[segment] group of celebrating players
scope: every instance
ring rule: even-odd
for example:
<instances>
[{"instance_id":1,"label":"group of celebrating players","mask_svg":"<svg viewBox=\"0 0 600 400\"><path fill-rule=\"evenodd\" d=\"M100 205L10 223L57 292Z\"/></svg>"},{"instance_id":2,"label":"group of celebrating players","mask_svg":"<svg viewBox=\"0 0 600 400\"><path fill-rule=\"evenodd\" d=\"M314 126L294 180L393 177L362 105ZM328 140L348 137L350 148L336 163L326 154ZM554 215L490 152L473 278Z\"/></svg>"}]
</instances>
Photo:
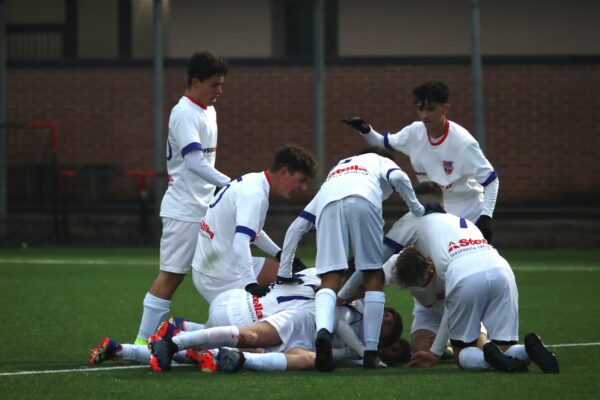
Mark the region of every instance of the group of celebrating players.
<instances>
[{"instance_id":1,"label":"group of celebrating players","mask_svg":"<svg viewBox=\"0 0 600 400\"><path fill-rule=\"evenodd\" d=\"M318 170L313 156L299 146L287 145L276 152L270 168L231 179L214 168L217 149L217 126L214 105L220 95L228 69L224 60L205 52L194 54L189 62L187 88L171 113L166 153L169 184L161 205L163 229L160 247L160 272L143 300L143 313L136 341L128 345L106 337L90 352L91 365L118 358L149 364L155 371L169 371L173 362L198 364L202 371L234 372L241 369L274 371L308 369L330 372L340 365L360 365L364 368L384 368L389 365L432 366L445 355L451 355L462 369L525 372L532 360L544 373L559 373L558 361L535 332L525 335L523 344L518 344L518 293L513 270L491 245L492 219L499 187L498 176L473 137L462 127L446 118L450 109L448 88L443 82L429 81L412 90L419 120L392 134L381 135L359 116L341 121L358 131L370 146L358 154L342 159L330 170L318 192L289 227L281 249L263 229L271 196L286 198L306 189ZM210 306L208 320L202 324L177 317L165 321L170 311L171 298L191 267L194 286ZM403 322L396 310L385 306L384 286L393 284L410 291L415 301L409 342L402 338ZM395 191L410 210L385 235L381 203ZM294 252L306 232L316 232L316 267L308 269ZM407 174L394 162L392 150L408 155L419 183L413 186ZM270 257L252 257L251 244L256 246Z\"/></svg>"}]
</instances>

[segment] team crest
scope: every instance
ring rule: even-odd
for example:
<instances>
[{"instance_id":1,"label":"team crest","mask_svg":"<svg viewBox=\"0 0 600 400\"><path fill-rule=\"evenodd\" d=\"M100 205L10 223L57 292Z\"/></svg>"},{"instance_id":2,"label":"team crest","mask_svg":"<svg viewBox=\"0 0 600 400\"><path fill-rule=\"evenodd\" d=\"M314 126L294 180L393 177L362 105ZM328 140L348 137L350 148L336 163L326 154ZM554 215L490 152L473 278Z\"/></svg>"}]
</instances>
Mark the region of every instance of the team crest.
<instances>
[{"instance_id":1,"label":"team crest","mask_svg":"<svg viewBox=\"0 0 600 400\"><path fill-rule=\"evenodd\" d=\"M443 160L443 167L446 174L449 175L453 172L454 168L454 162L452 161Z\"/></svg>"}]
</instances>

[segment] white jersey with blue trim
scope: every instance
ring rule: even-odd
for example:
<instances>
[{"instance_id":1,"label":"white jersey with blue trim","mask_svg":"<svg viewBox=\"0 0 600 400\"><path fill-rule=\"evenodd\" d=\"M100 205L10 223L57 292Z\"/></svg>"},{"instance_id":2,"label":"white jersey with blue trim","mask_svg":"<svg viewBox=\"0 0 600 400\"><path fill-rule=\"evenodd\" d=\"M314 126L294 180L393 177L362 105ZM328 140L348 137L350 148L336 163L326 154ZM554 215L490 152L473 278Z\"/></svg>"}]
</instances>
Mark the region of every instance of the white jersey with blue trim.
<instances>
[{"instance_id":1,"label":"white jersey with blue trim","mask_svg":"<svg viewBox=\"0 0 600 400\"><path fill-rule=\"evenodd\" d=\"M202 151L205 159L214 167L216 159L218 133L216 112L213 105L205 108L188 97L184 95L170 113L166 153L168 180L168 186L161 204L160 216L191 222L198 222L204 215L215 190L215 186L205 181L186 168L183 157L190 151Z\"/></svg>"},{"instance_id":2,"label":"white jersey with blue trim","mask_svg":"<svg viewBox=\"0 0 600 400\"><path fill-rule=\"evenodd\" d=\"M244 274L243 265L247 264L240 260L233 248L235 234L240 233L248 235L252 243L264 226L269 203L270 183L267 171L250 173L233 180L216 194L209 206L205 216L200 222L200 232L192 267L203 274L212 277L226 279L240 279Z\"/></svg>"},{"instance_id":3,"label":"white jersey with blue trim","mask_svg":"<svg viewBox=\"0 0 600 400\"><path fill-rule=\"evenodd\" d=\"M342 160L330 170L325 180L314 199L314 204L310 206L315 213L317 222L322 210L330 203L351 196L360 196L372 203L378 210L382 210L382 201L388 198L393 191L398 192L410 208L414 207L410 200L416 202L410 180L397 164L391 160L373 153L367 153ZM402 183L401 187L394 187L390 181L392 173L397 180L400 173Z\"/></svg>"},{"instance_id":4,"label":"white jersey with blue trim","mask_svg":"<svg viewBox=\"0 0 600 400\"><path fill-rule=\"evenodd\" d=\"M433 213L417 218L408 213L395 223L385 237L405 247L413 244L421 254L431 259L436 269L436 273L442 281L445 281L445 275L450 263L466 255L476 254L486 251L495 250L487 241L477 227L467 219L447 213ZM475 265L468 271L464 271L465 275L477 272L481 270Z\"/></svg>"},{"instance_id":5,"label":"white jersey with blue trim","mask_svg":"<svg viewBox=\"0 0 600 400\"><path fill-rule=\"evenodd\" d=\"M409 157L419 182L433 181L441 185L444 190L444 200L446 210L475 222L479 217L483 207L483 187L498 178L492 166L482 152L478 143L466 129L454 122L447 121L445 132L442 137L433 142L427 133L425 125L419 121L407 126L397 133L384 135L384 144L386 148L402 152Z\"/></svg>"},{"instance_id":6,"label":"white jersey with blue trim","mask_svg":"<svg viewBox=\"0 0 600 400\"><path fill-rule=\"evenodd\" d=\"M250 298L253 298L255 313L266 316L271 315L284 310L294 308L301 308L315 314L315 304L314 299L321 282L319 277L317 276L315 268L308 268L297 273L296 276L303 280L303 284L271 284L269 294L259 298L248 294ZM256 309L260 306L260 310Z\"/></svg>"}]
</instances>

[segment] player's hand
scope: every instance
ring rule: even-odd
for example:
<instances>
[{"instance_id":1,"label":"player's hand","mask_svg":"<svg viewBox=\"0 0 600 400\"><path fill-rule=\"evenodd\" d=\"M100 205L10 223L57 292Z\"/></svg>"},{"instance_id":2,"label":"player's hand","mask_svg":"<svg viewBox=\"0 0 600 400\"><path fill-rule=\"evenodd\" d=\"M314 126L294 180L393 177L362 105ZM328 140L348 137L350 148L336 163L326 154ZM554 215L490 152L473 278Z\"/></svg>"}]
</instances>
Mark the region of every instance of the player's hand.
<instances>
[{"instance_id":1,"label":"player's hand","mask_svg":"<svg viewBox=\"0 0 600 400\"><path fill-rule=\"evenodd\" d=\"M370 125L365 122L361 117L356 116L354 117L348 117L340 121L349 125L360 132L360 133L365 134L369 133L371 129Z\"/></svg>"},{"instance_id":2,"label":"player's hand","mask_svg":"<svg viewBox=\"0 0 600 400\"><path fill-rule=\"evenodd\" d=\"M442 206L438 203L436 202L432 202L434 203L427 203L423 204L423 205L425 209L424 215L427 215L433 213L446 213L446 212Z\"/></svg>"},{"instance_id":3,"label":"player's hand","mask_svg":"<svg viewBox=\"0 0 600 400\"><path fill-rule=\"evenodd\" d=\"M487 242L491 244L492 240L493 233L492 228L492 218L489 216L485 215L481 215L478 220L477 220L475 225L477 226L482 233Z\"/></svg>"},{"instance_id":4,"label":"player's hand","mask_svg":"<svg viewBox=\"0 0 600 400\"><path fill-rule=\"evenodd\" d=\"M293 274L291 278L286 277L282 277L278 275L277 278L276 283L279 284L300 284L304 283L302 279L296 275Z\"/></svg>"},{"instance_id":5,"label":"player's hand","mask_svg":"<svg viewBox=\"0 0 600 400\"><path fill-rule=\"evenodd\" d=\"M405 364L405 367L431 367L435 365L439 359L439 356L431 352L427 351L418 351L412 355L411 360Z\"/></svg>"},{"instance_id":6,"label":"player's hand","mask_svg":"<svg viewBox=\"0 0 600 400\"><path fill-rule=\"evenodd\" d=\"M259 285L256 283L250 283L252 284L248 284L245 288L246 291L254 296L261 297L265 296L270 290L270 289Z\"/></svg>"}]
</instances>

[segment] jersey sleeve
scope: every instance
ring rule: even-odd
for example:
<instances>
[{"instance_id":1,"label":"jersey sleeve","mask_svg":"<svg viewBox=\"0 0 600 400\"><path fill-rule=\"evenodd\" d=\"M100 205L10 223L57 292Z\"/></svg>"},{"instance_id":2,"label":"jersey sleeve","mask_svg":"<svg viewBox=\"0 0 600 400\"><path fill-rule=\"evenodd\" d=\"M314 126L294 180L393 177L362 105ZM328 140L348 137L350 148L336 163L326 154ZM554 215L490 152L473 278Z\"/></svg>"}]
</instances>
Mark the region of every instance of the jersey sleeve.
<instances>
[{"instance_id":1,"label":"jersey sleeve","mask_svg":"<svg viewBox=\"0 0 600 400\"><path fill-rule=\"evenodd\" d=\"M484 155L478 143L474 141L467 146L463 154L464 166L463 175L471 176L479 183L485 187L493 180L497 179L497 175L491 164Z\"/></svg>"},{"instance_id":2,"label":"jersey sleeve","mask_svg":"<svg viewBox=\"0 0 600 400\"><path fill-rule=\"evenodd\" d=\"M280 260L280 264L278 272L278 276L289 278L292 277L292 266L298 244L304 234L314 229L316 218L315 212L316 204L314 198L292 223L286 232L283 244Z\"/></svg>"},{"instance_id":3,"label":"jersey sleeve","mask_svg":"<svg viewBox=\"0 0 600 400\"><path fill-rule=\"evenodd\" d=\"M243 233L251 237L251 241L254 241L257 235L262 228L261 223L265 216L268 208L268 200L258 193L245 193L237 197L236 202L236 222L235 233Z\"/></svg>"},{"instance_id":4,"label":"jersey sleeve","mask_svg":"<svg viewBox=\"0 0 600 400\"><path fill-rule=\"evenodd\" d=\"M416 218L412 213L408 213L394 223L384 238L384 243L387 241L395 244L400 247L404 247L416 243L418 239L417 222Z\"/></svg>"},{"instance_id":5,"label":"jersey sleeve","mask_svg":"<svg viewBox=\"0 0 600 400\"><path fill-rule=\"evenodd\" d=\"M383 140L385 148L398 151L408 155L410 154L412 145L411 137L415 134L414 127L414 123L405 127L401 130L395 133L391 134L387 133L383 135Z\"/></svg>"},{"instance_id":6,"label":"jersey sleeve","mask_svg":"<svg viewBox=\"0 0 600 400\"><path fill-rule=\"evenodd\" d=\"M204 129L194 115L187 113L180 113L171 123L170 129L172 134L172 138L181 150L181 155L184 156L189 152L195 150L202 150L202 145L200 141L200 129Z\"/></svg>"}]
</instances>

